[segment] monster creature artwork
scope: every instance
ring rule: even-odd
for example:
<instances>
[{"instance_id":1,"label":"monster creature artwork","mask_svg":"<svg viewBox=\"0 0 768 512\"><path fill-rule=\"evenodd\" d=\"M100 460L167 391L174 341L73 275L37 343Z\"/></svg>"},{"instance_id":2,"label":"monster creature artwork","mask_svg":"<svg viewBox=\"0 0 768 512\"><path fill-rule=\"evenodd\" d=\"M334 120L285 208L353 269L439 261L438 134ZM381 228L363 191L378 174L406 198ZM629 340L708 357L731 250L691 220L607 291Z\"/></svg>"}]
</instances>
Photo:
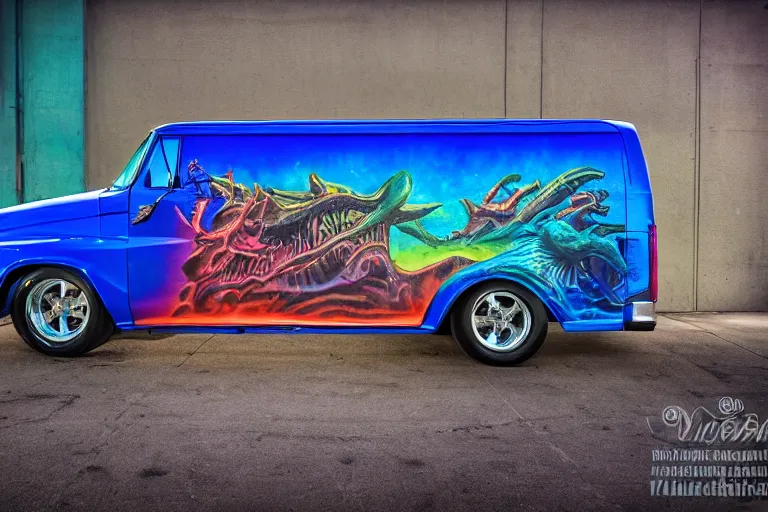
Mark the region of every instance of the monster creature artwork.
<instances>
[{"instance_id":1,"label":"monster creature artwork","mask_svg":"<svg viewBox=\"0 0 768 512\"><path fill-rule=\"evenodd\" d=\"M194 249L182 266L187 282L181 290L172 316L177 318L225 319L229 323L273 325L378 325L419 326L438 289L465 269L481 265L514 275L526 273L565 300L576 296L584 308L616 312L622 303L621 290L628 270L615 236L624 231L624 225L600 223L596 218L608 215L607 190L581 190L586 184L601 180L605 173L589 166L568 170L544 186L537 180L517 188L521 174L509 174L492 186L479 205L466 198L459 199L467 214L465 226L441 237L424 228L423 220L444 205L440 203L408 204L414 182L406 170L392 174L373 194L361 194L344 185L327 182L315 173L308 174L308 191L282 190L256 184L251 188L236 182L231 171L221 177L209 175L196 159L189 164L189 185L197 197L191 215L178 214L194 232ZM394 251L389 245L393 227L412 242Z\"/></svg>"}]
</instances>

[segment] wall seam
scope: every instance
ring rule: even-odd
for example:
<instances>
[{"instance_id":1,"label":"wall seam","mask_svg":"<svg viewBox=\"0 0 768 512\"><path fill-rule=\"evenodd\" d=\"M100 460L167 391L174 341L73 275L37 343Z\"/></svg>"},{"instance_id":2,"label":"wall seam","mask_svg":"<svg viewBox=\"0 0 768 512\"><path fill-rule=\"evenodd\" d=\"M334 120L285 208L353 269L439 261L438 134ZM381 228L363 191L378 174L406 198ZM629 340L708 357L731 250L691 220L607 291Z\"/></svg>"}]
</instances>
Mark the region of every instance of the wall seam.
<instances>
[{"instance_id":1,"label":"wall seam","mask_svg":"<svg viewBox=\"0 0 768 512\"><path fill-rule=\"evenodd\" d=\"M701 157L701 54L702 32L703 0L700 0L699 9L698 43L695 76L695 112L694 135L694 218L693 248L694 252L693 264L692 295L694 312L699 310L698 286L699 258L700 214Z\"/></svg>"},{"instance_id":2,"label":"wall seam","mask_svg":"<svg viewBox=\"0 0 768 512\"><path fill-rule=\"evenodd\" d=\"M503 91L504 119L508 117L508 106L507 102L508 90L508 32L509 28L508 21L508 8L509 0L505 0L504 7L504 26L503 28L504 32L503 36L504 48L504 62L503 66L504 68Z\"/></svg>"},{"instance_id":3,"label":"wall seam","mask_svg":"<svg viewBox=\"0 0 768 512\"><path fill-rule=\"evenodd\" d=\"M544 58L544 0L541 0L541 11L540 34L540 105L539 118L543 120L543 82L544 74L543 70Z\"/></svg>"},{"instance_id":4,"label":"wall seam","mask_svg":"<svg viewBox=\"0 0 768 512\"><path fill-rule=\"evenodd\" d=\"M87 78L88 54L87 49L88 45L87 40L87 2L83 0L82 11L82 29L83 51L83 106L82 118L83 122L82 126L83 132L83 184L84 190L88 190L88 179L89 175L88 168L89 164L88 153L88 139L87 134L88 110L88 82Z\"/></svg>"}]
</instances>

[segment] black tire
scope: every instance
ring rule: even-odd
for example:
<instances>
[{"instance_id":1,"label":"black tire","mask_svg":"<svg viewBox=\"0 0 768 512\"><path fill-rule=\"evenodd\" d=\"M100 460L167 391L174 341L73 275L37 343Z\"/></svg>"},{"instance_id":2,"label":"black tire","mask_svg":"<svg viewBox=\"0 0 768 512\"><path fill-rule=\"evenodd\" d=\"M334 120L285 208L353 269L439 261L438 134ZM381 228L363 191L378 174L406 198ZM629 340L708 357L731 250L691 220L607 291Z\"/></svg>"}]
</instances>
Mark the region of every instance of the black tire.
<instances>
[{"instance_id":1,"label":"black tire","mask_svg":"<svg viewBox=\"0 0 768 512\"><path fill-rule=\"evenodd\" d=\"M439 327L435 330L434 334L444 336L452 336L450 318L446 318Z\"/></svg>"},{"instance_id":2,"label":"black tire","mask_svg":"<svg viewBox=\"0 0 768 512\"><path fill-rule=\"evenodd\" d=\"M50 267L39 269L27 275L20 280L15 292L11 308L11 316L17 332L28 346L47 355L69 357L81 355L105 343L114 332L114 324L106 309L98 296L89 284L78 276L63 269ZM89 311L87 320L81 331L72 338L63 342L52 342L35 324L27 313L27 299L34 288L39 284L48 280L63 280L77 287L87 300Z\"/></svg>"},{"instance_id":3,"label":"black tire","mask_svg":"<svg viewBox=\"0 0 768 512\"><path fill-rule=\"evenodd\" d=\"M451 327L453 335L459 345L470 357L487 364L498 366L507 366L521 363L533 356L539 349L543 343L547 333L548 323L548 318L546 309L539 299L529 291L513 283L502 281L493 281L481 285L462 296L453 307L451 314ZM530 327L526 335L521 337L521 341L510 344L510 348L493 350L484 345L480 340L473 327L475 306L485 297L494 292L505 294L503 298L510 301L509 294L527 308L530 319L529 323Z\"/></svg>"}]
</instances>

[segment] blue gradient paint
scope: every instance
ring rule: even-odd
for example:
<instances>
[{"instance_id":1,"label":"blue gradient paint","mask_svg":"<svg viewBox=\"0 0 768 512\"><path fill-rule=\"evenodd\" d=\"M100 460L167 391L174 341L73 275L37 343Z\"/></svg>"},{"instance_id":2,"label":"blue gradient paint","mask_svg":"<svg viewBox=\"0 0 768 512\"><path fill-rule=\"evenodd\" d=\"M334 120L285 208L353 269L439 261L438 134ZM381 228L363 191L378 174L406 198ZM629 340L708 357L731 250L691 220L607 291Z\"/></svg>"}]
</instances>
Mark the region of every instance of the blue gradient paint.
<instances>
[{"instance_id":1,"label":"blue gradient paint","mask_svg":"<svg viewBox=\"0 0 768 512\"><path fill-rule=\"evenodd\" d=\"M442 203L442 207L423 219L424 227L438 236L443 236L460 227L467 216L458 199L465 197L479 203L486 191L503 176L512 173L522 174L522 184L538 179L545 184L569 169L588 165L605 171L608 177L596 185L610 192L610 212L605 222L626 224L622 140L620 134L553 134L546 137L530 134L428 134L406 137L394 134L350 135L206 135L185 137L181 161L184 166L195 158L211 175L222 176L231 170L238 183L289 190L307 190L307 175L315 171L325 180L351 186L359 193L370 193L376 190L384 179L401 170L407 170L415 179L409 203ZM412 242L411 238L393 229L392 248L395 253Z\"/></svg>"}]
</instances>

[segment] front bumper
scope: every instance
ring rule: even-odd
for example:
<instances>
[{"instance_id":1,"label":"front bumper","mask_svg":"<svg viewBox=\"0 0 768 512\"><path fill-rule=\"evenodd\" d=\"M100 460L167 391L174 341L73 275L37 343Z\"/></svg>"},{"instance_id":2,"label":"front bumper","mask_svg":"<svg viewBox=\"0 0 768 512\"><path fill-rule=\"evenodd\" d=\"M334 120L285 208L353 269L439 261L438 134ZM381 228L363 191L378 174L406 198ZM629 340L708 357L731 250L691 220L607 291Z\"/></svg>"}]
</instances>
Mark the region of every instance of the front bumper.
<instances>
[{"instance_id":1,"label":"front bumper","mask_svg":"<svg viewBox=\"0 0 768 512\"><path fill-rule=\"evenodd\" d=\"M640 301L629 304L625 309L624 322L624 330L631 331L650 331L654 330L656 323L655 302L645 301Z\"/></svg>"}]
</instances>

